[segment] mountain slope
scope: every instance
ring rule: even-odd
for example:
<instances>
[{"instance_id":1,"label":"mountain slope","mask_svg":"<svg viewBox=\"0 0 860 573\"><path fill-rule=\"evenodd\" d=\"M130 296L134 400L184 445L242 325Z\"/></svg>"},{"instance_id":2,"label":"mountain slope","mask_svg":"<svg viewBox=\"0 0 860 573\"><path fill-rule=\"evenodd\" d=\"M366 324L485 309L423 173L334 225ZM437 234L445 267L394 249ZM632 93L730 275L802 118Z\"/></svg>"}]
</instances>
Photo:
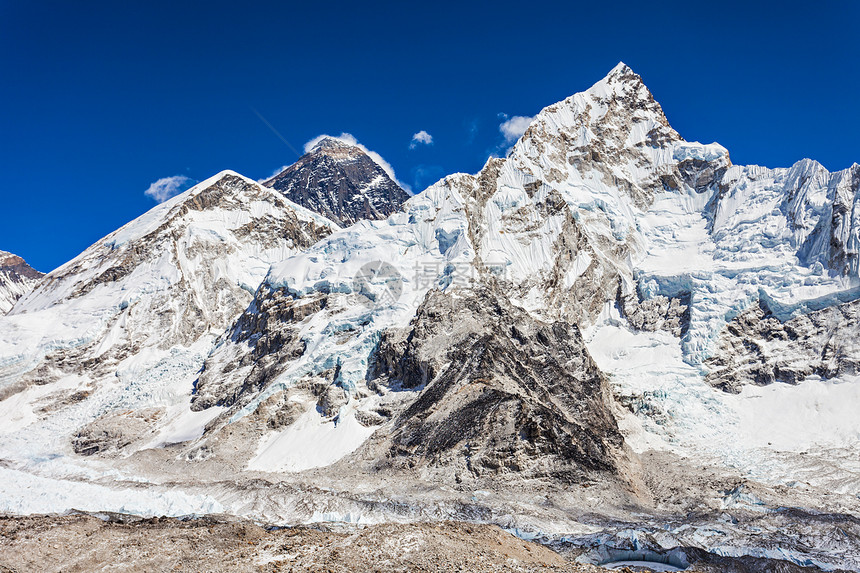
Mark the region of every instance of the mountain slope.
<instances>
[{"instance_id":1,"label":"mountain slope","mask_svg":"<svg viewBox=\"0 0 860 573\"><path fill-rule=\"evenodd\" d=\"M31 290L44 275L31 267L20 257L4 251L0 251L0 315L7 313L14 305L16 301Z\"/></svg>"},{"instance_id":2,"label":"mountain slope","mask_svg":"<svg viewBox=\"0 0 860 573\"><path fill-rule=\"evenodd\" d=\"M383 219L398 209L410 196L360 147L332 137L325 137L295 163L263 183L280 191L290 200L322 215L344 227L363 219Z\"/></svg>"},{"instance_id":3,"label":"mountain slope","mask_svg":"<svg viewBox=\"0 0 860 573\"><path fill-rule=\"evenodd\" d=\"M329 221L287 201L281 195L233 172L222 172L159 206L101 240L74 259L48 275L0 323L0 378L7 447L26 458L43 448L52 447L53 440L38 441L44 431L67 437L67 446L84 453L115 447L129 435L138 441L148 431L162 430L183 413L193 378L213 342L247 306L271 263L308 246L337 228ZM115 419L107 426L85 426L104 416L110 417L122 409L150 408L132 420Z\"/></svg>"}]
</instances>

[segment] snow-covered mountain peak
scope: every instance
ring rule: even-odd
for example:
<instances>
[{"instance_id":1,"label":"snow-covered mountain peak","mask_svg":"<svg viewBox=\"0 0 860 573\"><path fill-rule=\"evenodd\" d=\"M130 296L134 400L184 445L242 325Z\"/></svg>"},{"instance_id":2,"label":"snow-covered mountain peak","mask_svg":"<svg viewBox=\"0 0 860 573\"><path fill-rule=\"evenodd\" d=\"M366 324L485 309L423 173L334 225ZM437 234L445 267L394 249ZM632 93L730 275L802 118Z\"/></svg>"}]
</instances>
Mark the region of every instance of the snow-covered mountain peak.
<instances>
[{"instance_id":1,"label":"snow-covered mountain peak","mask_svg":"<svg viewBox=\"0 0 860 573\"><path fill-rule=\"evenodd\" d=\"M305 153L295 164L301 164L324 158L339 162L370 161L374 163L381 169L393 180L395 179L390 165L378 154L368 149L357 141L351 134L342 134L338 137L324 134L313 139L304 146ZM286 167L281 173L274 176L264 183L268 185L284 172L296 165Z\"/></svg>"},{"instance_id":2,"label":"snow-covered mountain peak","mask_svg":"<svg viewBox=\"0 0 860 573\"><path fill-rule=\"evenodd\" d=\"M622 75L632 73L632 69L628 65L622 61L619 61L607 75L607 76L618 75Z\"/></svg>"},{"instance_id":3,"label":"snow-covered mountain peak","mask_svg":"<svg viewBox=\"0 0 860 573\"><path fill-rule=\"evenodd\" d=\"M622 86L626 85L637 88L644 87L643 79L623 62L619 62L606 76L597 82L587 91L591 92L595 92L601 89L610 88L618 91Z\"/></svg>"},{"instance_id":4,"label":"snow-covered mountain peak","mask_svg":"<svg viewBox=\"0 0 860 573\"><path fill-rule=\"evenodd\" d=\"M683 139L670 125L662 109L639 76L622 62L605 77L585 91L573 95L562 101L544 108L536 117L522 137L526 144L519 146L532 149L520 149L521 153L536 158L548 151L557 159L563 160L561 154L578 154L589 148L597 153L589 152L586 157L597 163L613 163L614 158L601 153L595 147L614 150L629 149L646 146L653 148L663 147Z\"/></svg>"},{"instance_id":5,"label":"snow-covered mountain peak","mask_svg":"<svg viewBox=\"0 0 860 573\"><path fill-rule=\"evenodd\" d=\"M578 93L545 108L537 115L511 153L510 158L515 167L556 188L573 204L594 205L596 198L594 191L599 189L600 201L605 206L609 200L629 219L629 206L646 209L656 193L663 190L663 181L683 159L675 159L675 145L682 145L681 155L697 157L712 156L714 149L706 150L700 144L687 142L670 126L662 109L638 75L625 65L619 64L609 74L586 91ZM719 162L728 163L728 153L720 157Z\"/></svg>"},{"instance_id":6,"label":"snow-covered mountain peak","mask_svg":"<svg viewBox=\"0 0 860 573\"><path fill-rule=\"evenodd\" d=\"M237 239L250 234L264 251L252 257L276 260L278 255L264 250L286 239L295 245L307 246L339 227L329 220L288 200L278 193L232 170L224 170L161 204L97 242L76 258L50 273L40 287L21 301L20 309L36 310L52 306L88 293L99 285L121 282L136 276L141 267L167 257L162 263L179 264L174 248L183 249L206 243L228 242L235 234ZM135 297L135 292L148 292L157 286L136 280L122 288L124 297ZM240 282L253 290L267 270L267 265L261 269L240 271L260 278ZM274 236L265 236L260 229L262 220L273 227ZM222 245L225 254L232 251L229 247ZM158 280L167 279L169 275L161 275Z\"/></svg>"},{"instance_id":7,"label":"snow-covered mountain peak","mask_svg":"<svg viewBox=\"0 0 860 573\"><path fill-rule=\"evenodd\" d=\"M611 70L606 76L591 86L585 93L589 95L594 99L600 101L611 99L619 99L634 107L652 106L656 103L652 94L640 76L624 63L620 63Z\"/></svg>"}]
</instances>

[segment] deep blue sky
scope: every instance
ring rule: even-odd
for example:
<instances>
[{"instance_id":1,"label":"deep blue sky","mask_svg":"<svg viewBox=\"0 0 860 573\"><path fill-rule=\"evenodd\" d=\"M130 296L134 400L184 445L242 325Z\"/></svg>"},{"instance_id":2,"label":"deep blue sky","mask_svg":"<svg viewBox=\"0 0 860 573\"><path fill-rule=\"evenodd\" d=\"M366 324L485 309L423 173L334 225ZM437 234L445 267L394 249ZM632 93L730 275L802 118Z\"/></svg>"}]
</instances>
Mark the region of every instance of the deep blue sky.
<instances>
[{"instance_id":1,"label":"deep blue sky","mask_svg":"<svg viewBox=\"0 0 860 573\"><path fill-rule=\"evenodd\" d=\"M643 77L675 127L687 140L718 141L729 149L734 162L784 166L809 156L835 171L860 160L860 50L857 38L860 3L851 1L817 3L774 2L772 6L749 7L755 2L495 2L464 6L459 2L284 2L271 4L206 2L49 2L0 0L0 248L22 255L35 267L47 272L156 203L142 193L155 179L181 174L199 181L227 167L259 179L297 157L251 110L256 108L296 149L318 134L348 132L392 163L399 179L419 190L447 172L477 171L502 141L499 114L532 115L545 106L592 85L622 59ZM421 129L433 135L434 145L408 149L410 137Z\"/></svg>"}]
</instances>

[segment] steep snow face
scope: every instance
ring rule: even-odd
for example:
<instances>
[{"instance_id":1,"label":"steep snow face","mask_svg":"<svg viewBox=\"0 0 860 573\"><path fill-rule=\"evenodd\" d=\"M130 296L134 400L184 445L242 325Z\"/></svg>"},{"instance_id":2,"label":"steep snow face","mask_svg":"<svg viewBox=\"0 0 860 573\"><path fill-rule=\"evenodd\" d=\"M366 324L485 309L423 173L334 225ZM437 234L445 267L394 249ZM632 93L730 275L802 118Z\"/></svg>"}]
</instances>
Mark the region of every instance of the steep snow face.
<instances>
[{"instance_id":1,"label":"steep snow face","mask_svg":"<svg viewBox=\"0 0 860 573\"><path fill-rule=\"evenodd\" d=\"M604 301L636 292L636 274L640 262L652 253L662 253L667 245L677 250L697 251L707 235L701 210L729 163L728 154L720 145L685 142L669 125L661 108L639 77L622 63L590 89L546 108L538 115L504 162L491 163L478 177L481 189L475 201L475 240L481 259L495 267L517 303L544 318L570 320L587 326L600 314ZM676 222L662 215L668 208L702 228L691 240L694 244L680 245L671 227Z\"/></svg>"},{"instance_id":2,"label":"steep snow face","mask_svg":"<svg viewBox=\"0 0 860 573\"><path fill-rule=\"evenodd\" d=\"M719 145L685 142L669 125L662 110L638 76L621 63L609 75L586 91L542 110L479 197L483 211L476 247L481 258L502 264L513 297L536 314L573 317L587 327L601 311L604 302L618 294L647 301L662 296L688 300L682 344L684 360L698 366L713 350L715 339L728 320L761 296L787 306L852 289L857 281L857 234L860 230L853 205L858 195L860 165L832 174L816 163L805 159L789 169L732 166L727 151Z\"/></svg>"},{"instance_id":3,"label":"steep snow face","mask_svg":"<svg viewBox=\"0 0 860 573\"><path fill-rule=\"evenodd\" d=\"M858 285L856 266L857 223L852 223L854 201L858 190L857 167L831 174L818 163L804 159L788 169L768 169L756 166L731 166L700 200L684 204L682 195L662 194L640 225L650 246L645 256L634 264L640 297L648 298L657 295L675 296L683 292L690 297L690 324L682 342L685 361L698 366L713 352L716 338L729 320L759 299L766 300L771 308L800 309L805 301L830 297L841 300Z\"/></svg>"},{"instance_id":4,"label":"steep snow face","mask_svg":"<svg viewBox=\"0 0 860 573\"><path fill-rule=\"evenodd\" d=\"M325 137L294 164L268 180L264 184L280 191L290 200L321 214L343 226L348 226L362 219L383 219L400 208L409 196L362 148L332 137Z\"/></svg>"},{"instance_id":5,"label":"steep snow face","mask_svg":"<svg viewBox=\"0 0 860 573\"><path fill-rule=\"evenodd\" d=\"M15 302L34 288L40 278L44 275L31 267L21 258L9 252L0 251L0 316L8 312L14 306Z\"/></svg>"},{"instance_id":6,"label":"steep snow face","mask_svg":"<svg viewBox=\"0 0 860 573\"><path fill-rule=\"evenodd\" d=\"M247 306L271 264L309 246L338 228L334 223L284 199L281 195L233 172L223 172L154 209L101 240L73 260L46 276L0 323L0 408L4 420L18 420L4 425L3 457L25 461L37 459L40 449L66 453L72 444L68 436L101 416L124 409L136 410L133 416L115 419L115 426L138 442L157 427L168 428L187 406L193 380L213 342ZM92 451L93 443L79 435L81 454ZM117 438L113 430L100 435Z\"/></svg>"}]
</instances>

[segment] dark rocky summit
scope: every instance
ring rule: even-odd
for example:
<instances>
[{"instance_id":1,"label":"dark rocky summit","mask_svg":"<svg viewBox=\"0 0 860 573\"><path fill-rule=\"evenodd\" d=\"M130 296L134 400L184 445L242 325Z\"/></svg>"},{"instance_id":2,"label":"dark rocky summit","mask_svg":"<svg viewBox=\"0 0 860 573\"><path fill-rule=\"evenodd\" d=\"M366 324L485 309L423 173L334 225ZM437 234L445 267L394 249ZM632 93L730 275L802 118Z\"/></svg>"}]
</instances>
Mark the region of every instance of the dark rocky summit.
<instances>
[{"instance_id":1,"label":"dark rocky summit","mask_svg":"<svg viewBox=\"0 0 860 573\"><path fill-rule=\"evenodd\" d=\"M290 200L325 216L343 226L349 226L362 219L383 219L398 209L410 196L361 148L334 138L325 137L311 151L280 173L263 183L280 191Z\"/></svg>"}]
</instances>

